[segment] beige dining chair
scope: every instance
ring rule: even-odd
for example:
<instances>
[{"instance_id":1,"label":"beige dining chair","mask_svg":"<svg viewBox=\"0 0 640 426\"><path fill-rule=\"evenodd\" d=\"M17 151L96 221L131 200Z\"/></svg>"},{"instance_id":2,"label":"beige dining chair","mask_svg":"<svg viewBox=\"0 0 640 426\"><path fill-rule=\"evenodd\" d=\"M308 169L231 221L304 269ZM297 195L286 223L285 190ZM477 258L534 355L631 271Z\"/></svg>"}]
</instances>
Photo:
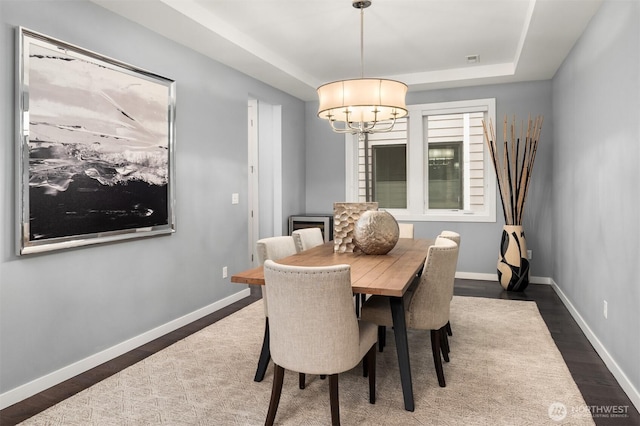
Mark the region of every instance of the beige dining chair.
<instances>
[{"instance_id":1,"label":"beige dining chair","mask_svg":"<svg viewBox=\"0 0 640 426\"><path fill-rule=\"evenodd\" d=\"M317 227L311 227L296 230L292 232L292 236L294 240L296 247L297 251L299 252L324 244L324 240L321 229Z\"/></svg>"},{"instance_id":2,"label":"beige dining chair","mask_svg":"<svg viewBox=\"0 0 640 426\"><path fill-rule=\"evenodd\" d=\"M439 384L442 388L446 386L442 364L441 353L448 362L448 353L442 350L442 343L446 336L445 325L449 321L450 305L452 296L458 250L457 244L453 241L439 236L433 245L429 247L419 285L411 292L405 293L406 320L407 328L426 330L430 330L433 357ZM384 334L387 327L393 325L389 299L383 296L374 295L367 300L361 310L361 319L378 324L379 328L379 336Z\"/></svg>"},{"instance_id":3,"label":"beige dining chair","mask_svg":"<svg viewBox=\"0 0 640 426\"><path fill-rule=\"evenodd\" d=\"M256 242L256 246L258 259L261 266L267 259L276 260L298 253L297 252L293 237L289 236L276 236L261 239ZM256 372L254 377L254 381L259 382L263 380L270 359L269 340L269 323L268 306L266 292L262 286L262 294L265 317L265 328L262 347Z\"/></svg>"},{"instance_id":4,"label":"beige dining chair","mask_svg":"<svg viewBox=\"0 0 640 426\"><path fill-rule=\"evenodd\" d=\"M459 233L452 231L445 230L441 232L440 237L447 238L452 240L458 244L458 248L460 248L461 237ZM450 322L448 322L446 326L447 335L452 336L452 330ZM447 345L447 351L449 348L447 343ZM456 259L456 263L457 265L457 261Z\"/></svg>"},{"instance_id":5,"label":"beige dining chair","mask_svg":"<svg viewBox=\"0 0 640 426\"><path fill-rule=\"evenodd\" d=\"M399 238L414 238L414 225L411 223L398 223L399 229Z\"/></svg>"},{"instance_id":6,"label":"beige dining chair","mask_svg":"<svg viewBox=\"0 0 640 426\"><path fill-rule=\"evenodd\" d=\"M305 374L328 375L332 425L340 425L338 389L338 374L355 368L364 358L369 380L369 402L375 404L375 376L377 329L375 324L357 320L353 307L350 269L349 265L314 267L283 265L267 260L264 264L265 287L270 307L270 342L271 354L274 364L274 378L266 425L273 425L279 404L285 369Z\"/></svg>"}]
</instances>

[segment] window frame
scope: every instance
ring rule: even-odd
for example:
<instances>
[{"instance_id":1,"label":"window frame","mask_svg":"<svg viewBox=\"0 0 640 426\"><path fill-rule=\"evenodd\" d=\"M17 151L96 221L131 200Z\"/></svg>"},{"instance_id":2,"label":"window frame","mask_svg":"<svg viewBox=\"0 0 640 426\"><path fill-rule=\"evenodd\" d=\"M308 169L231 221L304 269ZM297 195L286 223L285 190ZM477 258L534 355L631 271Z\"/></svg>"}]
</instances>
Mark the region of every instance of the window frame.
<instances>
[{"instance_id":1,"label":"window frame","mask_svg":"<svg viewBox=\"0 0 640 426\"><path fill-rule=\"evenodd\" d=\"M408 105L409 115L407 149L407 209L387 209L397 220L410 221L474 222L496 222L496 210L497 183L488 150L485 145L483 151L483 167L485 207L482 211L451 210L446 211L427 208L428 195L427 190L428 163L427 159L428 151L425 146L423 134L423 118L429 115L452 114L470 112L486 112L487 120L496 123L496 98L481 99ZM345 134L345 194L347 202L358 202L358 135Z\"/></svg>"}]
</instances>

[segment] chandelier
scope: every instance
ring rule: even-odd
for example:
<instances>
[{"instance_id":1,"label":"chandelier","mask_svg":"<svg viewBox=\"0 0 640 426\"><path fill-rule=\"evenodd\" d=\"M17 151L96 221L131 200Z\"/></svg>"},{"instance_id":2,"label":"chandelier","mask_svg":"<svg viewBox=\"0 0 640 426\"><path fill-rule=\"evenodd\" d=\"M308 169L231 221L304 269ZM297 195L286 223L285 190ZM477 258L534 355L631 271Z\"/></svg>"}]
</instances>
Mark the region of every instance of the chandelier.
<instances>
[{"instance_id":1,"label":"chandelier","mask_svg":"<svg viewBox=\"0 0 640 426\"><path fill-rule=\"evenodd\" d=\"M371 0L353 0L352 4L354 8L360 9L360 43L361 65L361 78L337 81L325 84L318 88L319 104L318 117L328 120L334 132L358 134L361 138L367 133L387 132L392 130L396 120L409 114L406 108L405 99L407 88L406 84L394 80L374 78L364 78L364 52L363 45L364 9L371 5ZM341 128L336 122L344 123Z\"/></svg>"}]
</instances>

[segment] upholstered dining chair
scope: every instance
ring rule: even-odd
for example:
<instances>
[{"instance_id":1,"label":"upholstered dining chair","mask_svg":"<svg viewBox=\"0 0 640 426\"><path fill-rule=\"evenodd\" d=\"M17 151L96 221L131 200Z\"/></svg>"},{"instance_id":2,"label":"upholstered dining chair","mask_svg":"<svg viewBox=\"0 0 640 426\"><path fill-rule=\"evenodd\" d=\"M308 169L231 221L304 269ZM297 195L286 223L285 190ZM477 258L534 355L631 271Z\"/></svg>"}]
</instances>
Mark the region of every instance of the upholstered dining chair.
<instances>
[{"instance_id":1,"label":"upholstered dining chair","mask_svg":"<svg viewBox=\"0 0 640 426\"><path fill-rule=\"evenodd\" d=\"M292 236L294 240L296 247L297 251L299 252L324 244L324 240L321 229L317 227L311 227L309 228L299 229L292 232Z\"/></svg>"},{"instance_id":2,"label":"upholstered dining chair","mask_svg":"<svg viewBox=\"0 0 640 426\"><path fill-rule=\"evenodd\" d=\"M431 330L431 339L433 358L439 384L442 388L446 386L442 364L441 353L448 362L448 353L442 349L441 345L446 336L445 325L449 321L450 305L452 296L458 250L457 244L453 241L439 236L433 245L429 247L419 284L411 292L407 292L404 301L405 307L407 328L427 330ZM379 336L384 334L387 327L393 324L389 300L387 297L374 295L367 300L361 310L361 319L378 324L379 328Z\"/></svg>"},{"instance_id":3,"label":"upholstered dining chair","mask_svg":"<svg viewBox=\"0 0 640 426\"><path fill-rule=\"evenodd\" d=\"M411 223L398 223L399 229L399 238L414 238L414 225Z\"/></svg>"},{"instance_id":4,"label":"upholstered dining chair","mask_svg":"<svg viewBox=\"0 0 640 426\"><path fill-rule=\"evenodd\" d=\"M261 239L256 242L257 253L260 264L264 264L267 259L276 260L298 253L297 252L293 237L289 236L275 236ZM268 306L265 289L262 287L262 294L265 317L265 328L262 347L255 376L254 381L259 382L263 380L270 359L269 340L269 323Z\"/></svg>"},{"instance_id":5,"label":"upholstered dining chair","mask_svg":"<svg viewBox=\"0 0 640 426\"><path fill-rule=\"evenodd\" d=\"M452 231L445 230L441 232L439 236L445 238L447 238L452 240L457 243L456 244L460 245L461 238L459 233Z\"/></svg>"},{"instance_id":6,"label":"upholstered dining chair","mask_svg":"<svg viewBox=\"0 0 640 426\"><path fill-rule=\"evenodd\" d=\"M452 231L445 230L441 232L440 237L447 238L452 240L458 244L458 248L460 248L460 246L461 238L459 233ZM452 336L452 330L450 322L448 322L446 326L447 335ZM447 351L448 349L448 344L447 346Z\"/></svg>"},{"instance_id":7,"label":"upholstered dining chair","mask_svg":"<svg viewBox=\"0 0 640 426\"><path fill-rule=\"evenodd\" d=\"M349 265L314 267L283 265L267 260L264 264L265 287L270 307L270 348L274 366L274 378L266 425L273 425L281 394L285 369L305 374L329 375L329 388L332 425L340 425L338 389L338 375L355 367L366 357L369 381L369 403L375 403L375 375L377 331L375 324L358 321L353 308L350 269Z\"/></svg>"}]
</instances>

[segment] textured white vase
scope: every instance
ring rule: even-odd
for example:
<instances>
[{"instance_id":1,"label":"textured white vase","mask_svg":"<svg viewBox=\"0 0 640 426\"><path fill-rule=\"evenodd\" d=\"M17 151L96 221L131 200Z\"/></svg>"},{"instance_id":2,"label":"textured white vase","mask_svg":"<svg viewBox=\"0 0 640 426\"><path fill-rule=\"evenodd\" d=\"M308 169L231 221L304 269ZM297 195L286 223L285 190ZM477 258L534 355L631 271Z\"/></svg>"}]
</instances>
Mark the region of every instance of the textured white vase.
<instances>
[{"instance_id":1,"label":"textured white vase","mask_svg":"<svg viewBox=\"0 0 640 426\"><path fill-rule=\"evenodd\" d=\"M385 211L367 211L363 212L354 227L354 238L355 244L364 254L377 255L386 254L394 248L399 238L399 227L397 222L391 214Z\"/></svg>"},{"instance_id":2,"label":"textured white vase","mask_svg":"<svg viewBox=\"0 0 640 426\"><path fill-rule=\"evenodd\" d=\"M360 202L356 203L350 202L334 202L334 231L333 235L334 243L334 252L339 253L348 253L353 252L356 247L353 234L356 223L362 213L369 210L378 210L378 202Z\"/></svg>"}]
</instances>

